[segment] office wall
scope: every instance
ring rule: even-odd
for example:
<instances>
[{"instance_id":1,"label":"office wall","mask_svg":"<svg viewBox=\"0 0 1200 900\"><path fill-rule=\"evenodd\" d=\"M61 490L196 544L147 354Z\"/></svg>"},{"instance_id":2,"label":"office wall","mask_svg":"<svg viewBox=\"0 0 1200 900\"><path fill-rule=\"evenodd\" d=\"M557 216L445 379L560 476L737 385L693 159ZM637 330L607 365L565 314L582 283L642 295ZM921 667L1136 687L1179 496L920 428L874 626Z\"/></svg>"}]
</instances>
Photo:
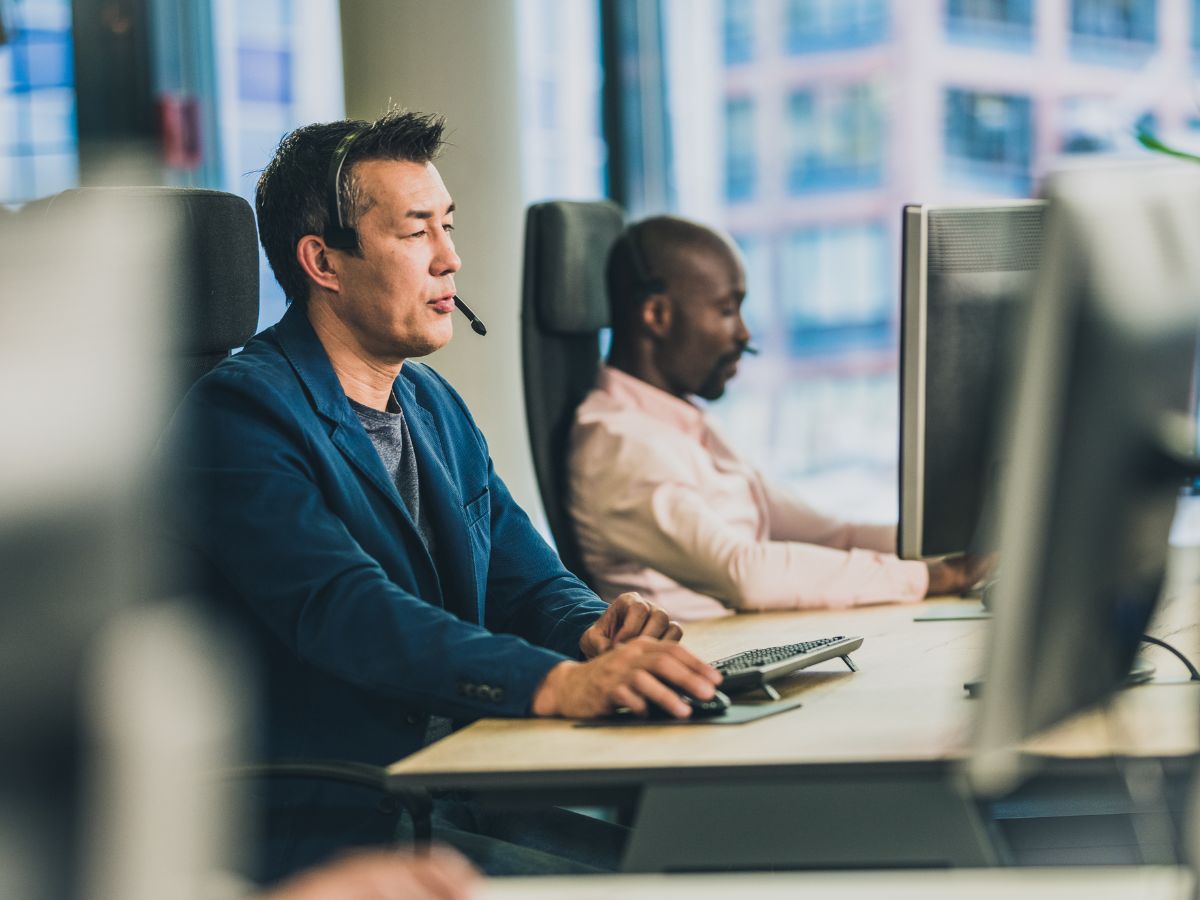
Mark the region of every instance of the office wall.
<instances>
[{"instance_id":1,"label":"office wall","mask_svg":"<svg viewBox=\"0 0 1200 900\"><path fill-rule=\"evenodd\" d=\"M516 15L516 0L341 0L347 116L373 119L391 102L414 110L439 112L448 116L450 144L438 165L457 206L455 239L464 267L457 280L461 295L488 325L489 333L484 339L471 332L464 319L457 318L454 341L428 359L464 396L489 442L496 465L515 496L539 524L543 520L526 437L519 355L519 302L523 235Z\"/></svg>"}]
</instances>

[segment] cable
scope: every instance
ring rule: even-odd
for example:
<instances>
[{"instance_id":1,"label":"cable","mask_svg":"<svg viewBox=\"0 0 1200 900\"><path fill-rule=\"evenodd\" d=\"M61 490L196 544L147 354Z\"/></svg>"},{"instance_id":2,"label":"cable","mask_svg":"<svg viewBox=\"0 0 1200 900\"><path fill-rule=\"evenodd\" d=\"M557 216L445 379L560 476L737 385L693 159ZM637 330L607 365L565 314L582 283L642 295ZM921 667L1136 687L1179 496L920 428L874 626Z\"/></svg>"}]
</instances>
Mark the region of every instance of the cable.
<instances>
[{"instance_id":1,"label":"cable","mask_svg":"<svg viewBox=\"0 0 1200 900\"><path fill-rule=\"evenodd\" d=\"M1191 681L1200 681L1200 673L1190 660L1177 649L1165 641L1151 636L1143 634L1141 638L1142 641L1165 649L1179 659L1189 672Z\"/></svg>"}]
</instances>

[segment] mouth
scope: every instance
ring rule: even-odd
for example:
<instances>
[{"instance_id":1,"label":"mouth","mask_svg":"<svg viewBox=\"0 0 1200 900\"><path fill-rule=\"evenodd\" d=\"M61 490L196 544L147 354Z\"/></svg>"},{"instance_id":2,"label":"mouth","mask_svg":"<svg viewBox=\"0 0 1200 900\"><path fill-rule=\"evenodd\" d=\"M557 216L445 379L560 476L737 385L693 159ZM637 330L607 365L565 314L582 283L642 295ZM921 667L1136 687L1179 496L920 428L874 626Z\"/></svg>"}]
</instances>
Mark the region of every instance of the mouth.
<instances>
[{"instance_id":1,"label":"mouth","mask_svg":"<svg viewBox=\"0 0 1200 900\"><path fill-rule=\"evenodd\" d=\"M428 301L427 305L433 307L436 312L446 314L453 313L455 306L453 293L435 298Z\"/></svg>"}]
</instances>

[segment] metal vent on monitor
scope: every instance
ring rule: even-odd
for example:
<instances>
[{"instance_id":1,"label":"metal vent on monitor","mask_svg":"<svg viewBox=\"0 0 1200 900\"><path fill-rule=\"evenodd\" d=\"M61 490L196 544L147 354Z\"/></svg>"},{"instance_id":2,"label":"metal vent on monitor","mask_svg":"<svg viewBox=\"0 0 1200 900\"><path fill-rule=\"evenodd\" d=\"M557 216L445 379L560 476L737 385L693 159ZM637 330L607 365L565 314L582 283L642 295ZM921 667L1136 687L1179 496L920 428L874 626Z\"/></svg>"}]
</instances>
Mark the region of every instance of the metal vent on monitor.
<instances>
[{"instance_id":1,"label":"metal vent on monitor","mask_svg":"<svg viewBox=\"0 0 1200 900\"><path fill-rule=\"evenodd\" d=\"M968 272L1031 271L1037 268L1041 248L1044 202L1032 201L1022 208L1000 207L990 214L978 209L931 208L928 217L929 266L931 272Z\"/></svg>"}]
</instances>

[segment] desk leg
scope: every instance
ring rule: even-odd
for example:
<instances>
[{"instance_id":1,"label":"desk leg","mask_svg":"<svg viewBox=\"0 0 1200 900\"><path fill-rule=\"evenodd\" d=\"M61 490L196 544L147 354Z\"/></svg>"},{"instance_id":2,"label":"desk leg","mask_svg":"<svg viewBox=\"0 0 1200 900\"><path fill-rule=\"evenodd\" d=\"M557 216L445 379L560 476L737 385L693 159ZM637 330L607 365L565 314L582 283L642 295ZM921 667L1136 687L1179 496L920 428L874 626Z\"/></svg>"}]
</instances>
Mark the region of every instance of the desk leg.
<instances>
[{"instance_id":1,"label":"desk leg","mask_svg":"<svg viewBox=\"0 0 1200 900\"><path fill-rule=\"evenodd\" d=\"M780 778L731 783L697 782L646 786L623 863L624 872L697 871L727 869L807 869L811 868L988 866L997 864L997 855L976 802L962 796L944 774L923 776L829 777L798 782Z\"/></svg>"}]
</instances>

